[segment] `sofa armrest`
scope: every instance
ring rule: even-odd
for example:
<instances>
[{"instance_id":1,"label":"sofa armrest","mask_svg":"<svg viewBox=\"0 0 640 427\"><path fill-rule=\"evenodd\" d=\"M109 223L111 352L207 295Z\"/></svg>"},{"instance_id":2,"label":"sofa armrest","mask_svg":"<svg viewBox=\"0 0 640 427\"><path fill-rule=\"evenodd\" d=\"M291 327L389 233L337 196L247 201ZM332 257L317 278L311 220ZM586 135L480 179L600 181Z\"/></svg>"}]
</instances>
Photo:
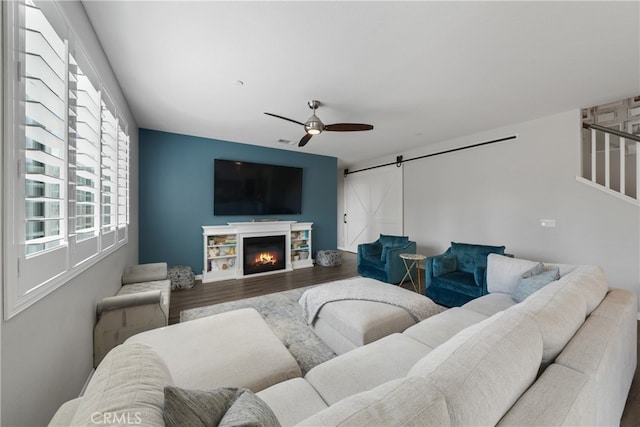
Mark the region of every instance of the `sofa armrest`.
<instances>
[{"instance_id":1,"label":"sofa armrest","mask_svg":"<svg viewBox=\"0 0 640 427\"><path fill-rule=\"evenodd\" d=\"M160 289L105 298L97 306L98 317L94 330L94 366L95 368L109 351L130 337L141 332L166 326L168 322L168 316L163 309L161 301L162 297Z\"/></svg>"},{"instance_id":2,"label":"sofa armrest","mask_svg":"<svg viewBox=\"0 0 640 427\"><path fill-rule=\"evenodd\" d=\"M486 267L484 266L477 266L474 270L474 278L476 285L477 286L483 288L486 290Z\"/></svg>"},{"instance_id":3,"label":"sofa armrest","mask_svg":"<svg viewBox=\"0 0 640 427\"><path fill-rule=\"evenodd\" d=\"M442 275L454 272L457 268L457 257L454 255L444 254L434 257L433 258L433 269L432 271L433 277L438 277Z\"/></svg>"},{"instance_id":4,"label":"sofa armrest","mask_svg":"<svg viewBox=\"0 0 640 427\"><path fill-rule=\"evenodd\" d=\"M52 418L49 423L47 427L65 427L70 426L73 419L82 401L82 397L79 397L68 401L61 405Z\"/></svg>"},{"instance_id":5,"label":"sofa armrest","mask_svg":"<svg viewBox=\"0 0 640 427\"><path fill-rule=\"evenodd\" d=\"M132 294L118 295L104 298L97 304L97 313L99 318L103 312L108 311L121 310L127 308L138 306L155 304L162 305L162 292L159 290L152 290L150 291L141 292Z\"/></svg>"},{"instance_id":6,"label":"sofa armrest","mask_svg":"<svg viewBox=\"0 0 640 427\"><path fill-rule=\"evenodd\" d=\"M402 260L399 255L403 253L409 253L416 254L416 242L410 240L407 245L398 247L388 247L386 251L386 256L384 261L385 265L385 270L391 283L399 283L406 273L406 269ZM411 273L414 274L415 270Z\"/></svg>"},{"instance_id":7,"label":"sofa armrest","mask_svg":"<svg viewBox=\"0 0 640 427\"><path fill-rule=\"evenodd\" d=\"M167 263L150 263L144 264L126 267L122 276L122 283L123 285L127 284L162 280L166 280L168 276L168 270Z\"/></svg>"},{"instance_id":8,"label":"sofa armrest","mask_svg":"<svg viewBox=\"0 0 640 427\"><path fill-rule=\"evenodd\" d=\"M430 256L425 259L425 286L427 287L431 286L433 282L434 272L433 264L435 259L441 257L451 255L451 248L449 248L443 253L438 255Z\"/></svg>"},{"instance_id":9,"label":"sofa armrest","mask_svg":"<svg viewBox=\"0 0 640 427\"><path fill-rule=\"evenodd\" d=\"M364 243L359 245L358 248L362 251L362 255L365 256L378 256L382 253L382 248L381 244L377 241L370 243Z\"/></svg>"}]
</instances>

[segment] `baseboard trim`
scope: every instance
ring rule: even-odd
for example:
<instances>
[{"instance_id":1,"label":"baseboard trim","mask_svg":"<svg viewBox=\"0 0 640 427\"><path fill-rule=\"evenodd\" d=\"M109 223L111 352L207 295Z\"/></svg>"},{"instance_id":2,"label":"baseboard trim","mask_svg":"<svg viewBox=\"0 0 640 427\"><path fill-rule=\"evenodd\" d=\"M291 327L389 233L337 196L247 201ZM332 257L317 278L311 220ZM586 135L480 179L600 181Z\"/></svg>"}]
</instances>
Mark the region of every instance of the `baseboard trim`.
<instances>
[{"instance_id":1,"label":"baseboard trim","mask_svg":"<svg viewBox=\"0 0 640 427\"><path fill-rule=\"evenodd\" d=\"M197 275L195 275L194 278L195 280L199 280L202 281L202 279L203 275L201 274Z\"/></svg>"}]
</instances>

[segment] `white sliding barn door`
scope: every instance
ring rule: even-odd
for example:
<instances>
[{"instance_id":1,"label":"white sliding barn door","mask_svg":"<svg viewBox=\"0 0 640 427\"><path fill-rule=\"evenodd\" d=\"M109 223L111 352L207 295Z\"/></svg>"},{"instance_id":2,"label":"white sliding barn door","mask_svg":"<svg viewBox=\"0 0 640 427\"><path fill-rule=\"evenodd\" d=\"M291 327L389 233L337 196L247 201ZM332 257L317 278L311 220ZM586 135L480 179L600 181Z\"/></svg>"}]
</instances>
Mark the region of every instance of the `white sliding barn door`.
<instances>
[{"instance_id":1,"label":"white sliding barn door","mask_svg":"<svg viewBox=\"0 0 640 427\"><path fill-rule=\"evenodd\" d=\"M358 244L375 241L380 234L399 235L403 234L403 194L402 167L397 167L393 165L347 175L344 179L345 212L344 217L345 235L345 250L356 252Z\"/></svg>"}]
</instances>

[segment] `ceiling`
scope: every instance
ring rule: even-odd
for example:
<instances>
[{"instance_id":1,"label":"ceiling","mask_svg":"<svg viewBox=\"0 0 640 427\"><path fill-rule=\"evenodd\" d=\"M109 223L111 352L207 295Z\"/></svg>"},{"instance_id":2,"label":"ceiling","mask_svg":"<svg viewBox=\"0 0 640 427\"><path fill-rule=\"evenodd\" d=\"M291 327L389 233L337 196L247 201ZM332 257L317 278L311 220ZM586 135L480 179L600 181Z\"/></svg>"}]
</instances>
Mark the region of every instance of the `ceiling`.
<instances>
[{"instance_id":1,"label":"ceiling","mask_svg":"<svg viewBox=\"0 0 640 427\"><path fill-rule=\"evenodd\" d=\"M82 1L133 113L139 127L337 157L342 165L388 156L441 141L568 110L601 104L640 94L640 2L539 2L321 1L258 2L236 1L86 1ZM350 122L374 124L375 129L367 132L325 132L312 138L304 148L282 143L280 139L298 142L304 133L302 126L262 114L267 111L303 122L312 114L306 103L313 98L323 102L316 115L325 123Z\"/></svg>"}]
</instances>

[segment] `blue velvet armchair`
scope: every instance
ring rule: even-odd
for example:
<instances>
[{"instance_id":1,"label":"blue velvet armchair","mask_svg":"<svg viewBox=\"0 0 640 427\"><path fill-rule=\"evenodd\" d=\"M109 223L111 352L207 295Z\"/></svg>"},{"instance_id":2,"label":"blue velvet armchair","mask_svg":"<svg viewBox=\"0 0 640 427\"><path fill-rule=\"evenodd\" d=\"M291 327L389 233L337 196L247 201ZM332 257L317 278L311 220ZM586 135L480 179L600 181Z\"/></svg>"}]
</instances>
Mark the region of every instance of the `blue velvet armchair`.
<instances>
[{"instance_id":1,"label":"blue velvet armchair","mask_svg":"<svg viewBox=\"0 0 640 427\"><path fill-rule=\"evenodd\" d=\"M357 256L357 270L359 275L394 284L399 284L407 272L402 260L399 255L402 253L416 253L416 242L410 241L407 236L390 236L381 234L377 241L370 243L366 243L358 245ZM415 276L415 269L413 269L411 274Z\"/></svg>"},{"instance_id":2,"label":"blue velvet armchair","mask_svg":"<svg viewBox=\"0 0 640 427\"><path fill-rule=\"evenodd\" d=\"M487 294L486 274L487 258L488 254L493 253L504 255L505 246L493 246L459 243L451 242L451 247L444 253L440 255L429 257L425 260L425 273L426 295L436 303L449 307L454 307L463 305L471 300L481 296Z\"/></svg>"}]
</instances>

